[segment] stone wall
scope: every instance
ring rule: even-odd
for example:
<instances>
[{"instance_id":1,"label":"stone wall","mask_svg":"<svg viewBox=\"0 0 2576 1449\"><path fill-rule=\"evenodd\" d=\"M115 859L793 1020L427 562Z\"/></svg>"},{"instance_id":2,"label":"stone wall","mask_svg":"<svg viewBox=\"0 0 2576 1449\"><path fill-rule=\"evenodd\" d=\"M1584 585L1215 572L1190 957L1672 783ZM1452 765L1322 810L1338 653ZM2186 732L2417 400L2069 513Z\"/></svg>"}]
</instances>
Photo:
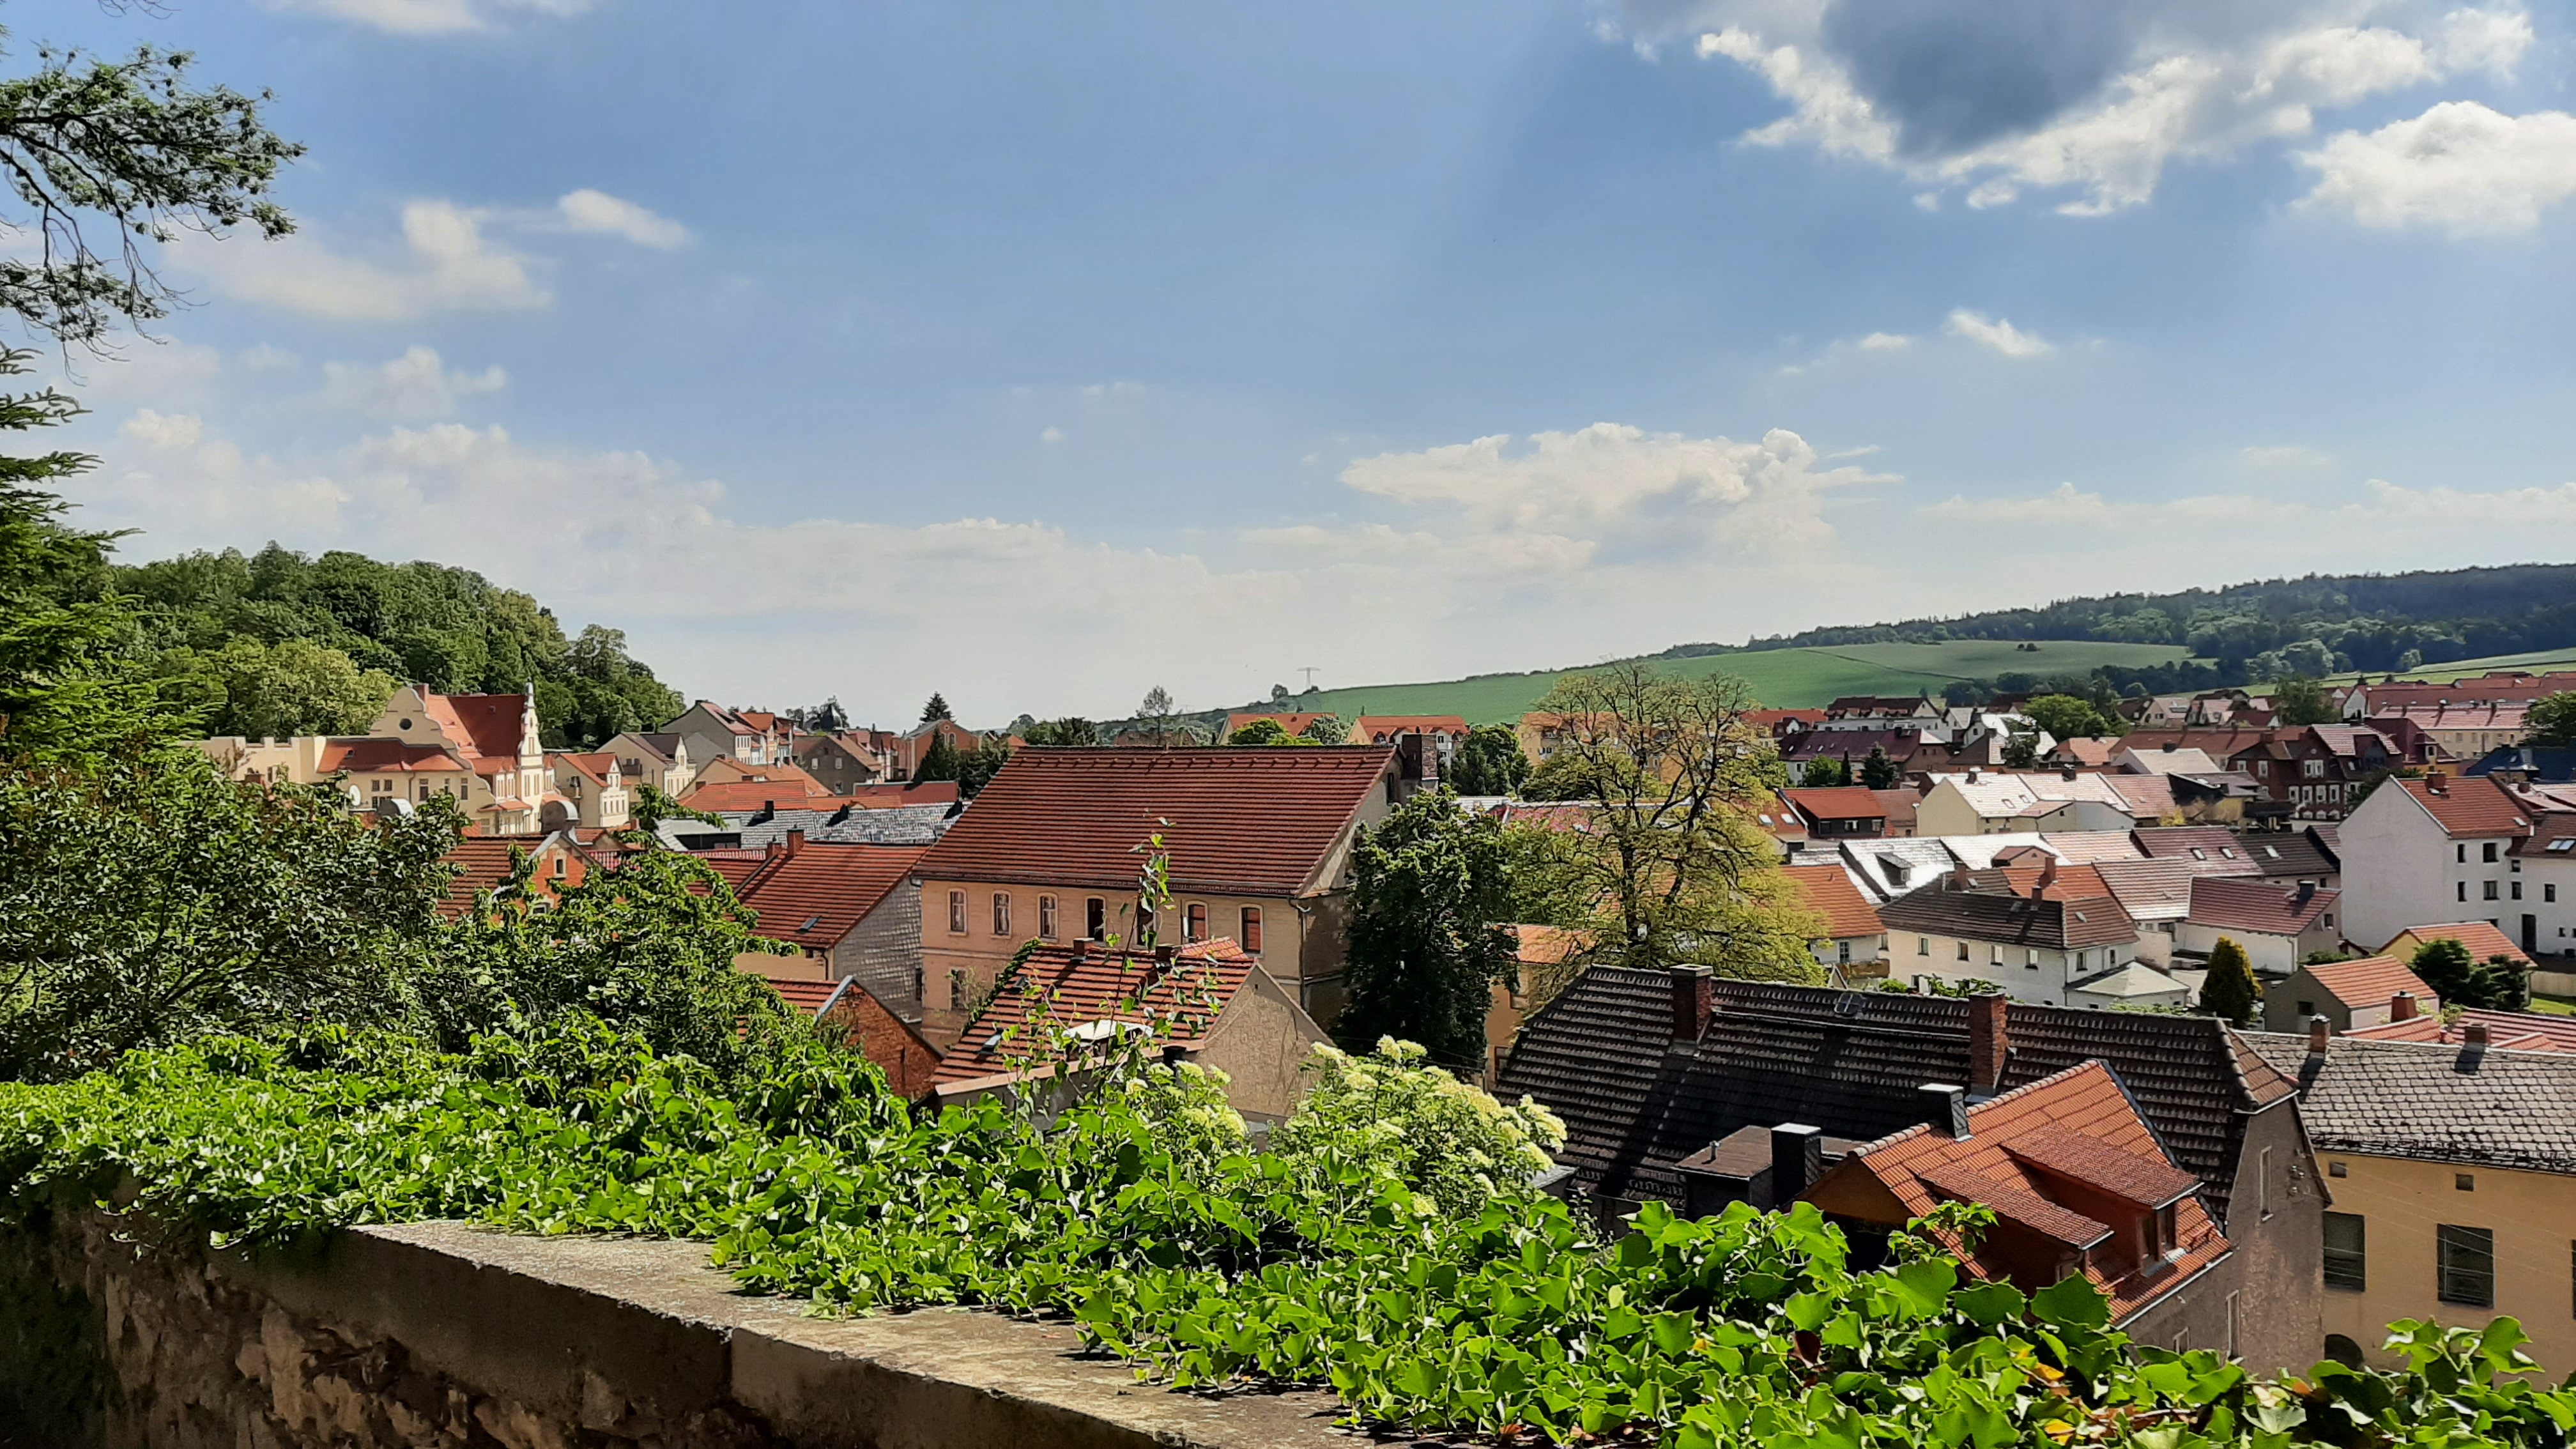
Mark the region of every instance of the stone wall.
<instances>
[{"instance_id":1,"label":"stone wall","mask_svg":"<svg viewBox=\"0 0 2576 1449\"><path fill-rule=\"evenodd\" d=\"M342 1446L452 1446L456 1449L843 1449L964 1449L968 1446L1315 1446L1348 1442L1323 1394L1190 1397L1139 1384L1124 1366L1080 1355L1070 1329L954 1310L833 1321L804 1315L793 1301L738 1295L695 1243L514 1237L449 1223L354 1229L255 1253L172 1240L137 1221L81 1210L0 1233L0 1449L338 1449Z\"/></svg>"}]
</instances>

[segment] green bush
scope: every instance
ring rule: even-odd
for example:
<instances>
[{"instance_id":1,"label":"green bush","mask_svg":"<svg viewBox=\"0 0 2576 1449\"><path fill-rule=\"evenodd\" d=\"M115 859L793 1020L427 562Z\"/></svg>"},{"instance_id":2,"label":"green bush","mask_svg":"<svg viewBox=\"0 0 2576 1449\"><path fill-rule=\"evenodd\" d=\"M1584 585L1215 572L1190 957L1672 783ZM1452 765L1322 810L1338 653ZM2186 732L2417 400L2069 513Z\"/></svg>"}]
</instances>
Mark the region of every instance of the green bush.
<instances>
[{"instance_id":1,"label":"green bush","mask_svg":"<svg viewBox=\"0 0 2576 1449\"><path fill-rule=\"evenodd\" d=\"M1280 1129L1280 1151L1244 1153L1211 1076L1135 1065L1047 1127L992 1100L917 1117L863 1061L793 1034L764 1038L734 1077L568 1016L532 1035L484 1038L464 1055L334 1030L268 1043L228 1039L127 1056L115 1069L55 1087L0 1086L0 1208L13 1213L139 1183L137 1211L220 1238L280 1239L336 1224L462 1216L525 1231L643 1233L703 1238L743 1285L841 1310L953 1302L1072 1317L1088 1341L1177 1386L1328 1383L1364 1421L1568 1442L1580 1432L1669 1445L1825 1449L1895 1446L2504 1445L2562 1449L2576 1420L2576 1395L2533 1387L2510 1319L2483 1331L2399 1324L2406 1369L2381 1374L2320 1364L2306 1380L2259 1382L2211 1352L2169 1353L2110 1332L2101 1295L2075 1278L2028 1298L2008 1285L1963 1281L1956 1263L1925 1249L1882 1271L1853 1271L1841 1233L1810 1208L1685 1221L1652 1204L1606 1243L1583 1214L1518 1182L1541 1119L1494 1108L1394 1054L1329 1064L1314 1105ZM1482 1143L1484 1182L1457 1175L1461 1143Z\"/></svg>"}]
</instances>

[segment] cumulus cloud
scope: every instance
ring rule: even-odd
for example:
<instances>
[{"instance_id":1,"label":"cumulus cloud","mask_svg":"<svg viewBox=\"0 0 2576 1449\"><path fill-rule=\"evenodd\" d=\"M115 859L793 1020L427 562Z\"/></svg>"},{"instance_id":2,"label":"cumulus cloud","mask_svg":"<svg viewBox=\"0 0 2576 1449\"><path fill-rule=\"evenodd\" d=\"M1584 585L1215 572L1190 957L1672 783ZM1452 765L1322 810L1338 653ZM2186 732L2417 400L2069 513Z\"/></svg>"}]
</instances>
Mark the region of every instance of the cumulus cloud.
<instances>
[{"instance_id":1,"label":"cumulus cloud","mask_svg":"<svg viewBox=\"0 0 2576 1449\"><path fill-rule=\"evenodd\" d=\"M1780 119L1745 134L1749 145L1804 145L1886 166L1937 189L1917 194L1917 204L1937 210L1942 188L1958 187L1972 207L2009 204L2031 189L2051 193L2070 214L2098 214L2146 202L2175 160L2229 156L2263 141L2314 135L2316 112L2471 74L2506 75L2535 41L2529 19L2515 3L2436 10L2420 0L2313 0L2288 6L2224 6L2183 0L1706 0L1630 0L1630 28L1644 37L1694 32L1700 57L1730 60L1756 73L1790 109Z\"/></svg>"},{"instance_id":2,"label":"cumulus cloud","mask_svg":"<svg viewBox=\"0 0 2576 1449\"><path fill-rule=\"evenodd\" d=\"M576 232L610 234L649 248L668 250L683 246L689 239L687 228L640 205L591 188L581 188L560 197L556 206L564 225Z\"/></svg>"},{"instance_id":3,"label":"cumulus cloud","mask_svg":"<svg viewBox=\"0 0 2576 1449\"><path fill-rule=\"evenodd\" d=\"M441 420L455 414L461 398L500 390L507 382L506 372L495 364L476 374L447 369L437 351L426 346L413 345L400 356L377 364L326 362L323 368L323 385L315 400L324 406L354 411L369 417L397 421Z\"/></svg>"},{"instance_id":4,"label":"cumulus cloud","mask_svg":"<svg viewBox=\"0 0 2576 1449\"><path fill-rule=\"evenodd\" d=\"M2316 557L2331 558L2332 551L2447 534L2492 540L2496 524L2522 526L2576 523L2576 483L2486 490L2440 486L2418 489L2372 478L2354 496L2329 489L2285 496L2199 494L2168 498L2120 499L2067 482L2039 495L1969 498L1958 494L1915 510L1918 519L1975 526L2020 528L2031 545L2062 549L2069 538L2081 538L2097 551L2125 550L2157 528L2187 529L2196 546L2249 551L2279 550L2289 528Z\"/></svg>"},{"instance_id":5,"label":"cumulus cloud","mask_svg":"<svg viewBox=\"0 0 2576 1449\"><path fill-rule=\"evenodd\" d=\"M308 13L401 35L440 35L489 29L512 11L563 18L588 11L593 0L263 0L268 9Z\"/></svg>"},{"instance_id":6,"label":"cumulus cloud","mask_svg":"<svg viewBox=\"0 0 2576 1449\"><path fill-rule=\"evenodd\" d=\"M1589 559L1595 549L1632 554L1686 548L1796 547L1828 542L1833 532L1821 516L1826 488L1879 479L1856 468L1821 468L1816 450L1796 433L1775 428L1758 442L1649 433L1628 425L1598 423L1576 432L1538 432L1519 447L1510 435L1355 460L1341 476L1349 487L1412 507L1437 507L1452 514L1468 533L1552 541L1530 559Z\"/></svg>"},{"instance_id":7,"label":"cumulus cloud","mask_svg":"<svg viewBox=\"0 0 2576 1449\"><path fill-rule=\"evenodd\" d=\"M2542 210L2576 196L2576 116L2554 111L2511 117L2474 102L2450 101L2368 133L2344 131L2298 159L2318 171L2318 181L2302 205L2345 213L2364 226L2379 228L2435 227L2456 236L2529 232L2538 225Z\"/></svg>"},{"instance_id":8,"label":"cumulus cloud","mask_svg":"<svg viewBox=\"0 0 2576 1449\"><path fill-rule=\"evenodd\" d=\"M148 408L140 409L119 427L119 435L153 449L175 449L195 446L203 436L202 418L193 414L164 415Z\"/></svg>"},{"instance_id":9,"label":"cumulus cloud","mask_svg":"<svg viewBox=\"0 0 2576 1449\"><path fill-rule=\"evenodd\" d=\"M2023 331L2005 319L1988 317L1970 309L1958 309L1950 313L1944 324L1945 332L1980 345L2009 358L2028 359L2049 355L2055 351L2054 345L2035 334Z\"/></svg>"},{"instance_id":10,"label":"cumulus cloud","mask_svg":"<svg viewBox=\"0 0 2576 1449\"><path fill-rule=\"evenodd\" d=\"M1907 335L1878 332L1872 332L1859 340L1856 346L1865 351L1893 351L1905 349L1911 345L1913 338Z\"/></svg>"},{"instance_id":11,"label":"cumulus cloud","mask_svg":"<svg viewBox=\"0 0 2576 1449\"><path fill-rule=\"evenodd\" d=\"M525 309L548 305L552 296L529 276L525 259L484 237L479 214L443 200L418 200L405 205L400 218L404 244L400 258L384 263L333 252L303 232L272 242L182 232L173 245L180 264L201 273L227 296L322 318L345 321L400 321L440 311Z\"/></svg>"}]
</instances>

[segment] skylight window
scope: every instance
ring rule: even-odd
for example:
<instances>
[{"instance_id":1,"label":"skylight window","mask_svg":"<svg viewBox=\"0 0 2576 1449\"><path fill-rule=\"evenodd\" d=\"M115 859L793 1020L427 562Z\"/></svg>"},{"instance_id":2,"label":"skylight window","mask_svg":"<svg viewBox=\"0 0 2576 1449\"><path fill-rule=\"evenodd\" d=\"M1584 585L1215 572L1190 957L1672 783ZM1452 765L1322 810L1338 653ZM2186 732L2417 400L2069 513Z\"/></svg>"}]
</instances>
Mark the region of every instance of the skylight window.
<instances>
[{"instance_id":1,"label":"skylight window","mask_svg":"<svg viewBox=\"0 0 2576 1449\"><path fill-rule=\"evenodd\" d=\"M2191 856L2196 860L2207 860L2206 852L2201 848L2191 846L2190 851Z\"/></svg>"},{"instance_id":2,"label":"skylight window","mask_svg":"<svg viewBox=\"0 0 2576 1449\"><path fill-rule=\"evenodd\" d=\"M799 934L812 930L820 924L820 916L816 915L808 918L798 929Z\"/></svg>"}]
</instances>

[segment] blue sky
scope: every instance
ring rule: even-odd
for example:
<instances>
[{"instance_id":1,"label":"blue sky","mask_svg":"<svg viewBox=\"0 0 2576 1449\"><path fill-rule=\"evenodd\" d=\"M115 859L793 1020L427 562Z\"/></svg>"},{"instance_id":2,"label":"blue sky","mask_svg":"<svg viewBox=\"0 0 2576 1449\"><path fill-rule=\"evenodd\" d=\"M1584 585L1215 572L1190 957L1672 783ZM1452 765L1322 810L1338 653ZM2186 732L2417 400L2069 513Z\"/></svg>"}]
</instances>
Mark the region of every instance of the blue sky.
<instances>
[{"instance_id":1,"label":"blue sky","mask_svg":"<svg viewBox=\"0 0 2576 1449\"><path fill-rule=\"evenodd\" d=\"M1692 640L2317 569L2430 567L2576 556L2573 6L2187 0L1747 0L1290 6L685 5L654 0L184 0L162 15L9 5L10 42L191 48L207 78L275 90L274 124L312 147L282 188L303 229L287 243L189 241L166 267L199 303L115 359L77 362L98 472L88 521L144 528L131 554L279 542L467 564L550 602L570 625L610 622L685 692L774 707L837 694L864 718L901 719L935 686L969 717L1122 712L1157 682L1190 707L1243 701L1313 665L1333 685L1570 664Z\"/></svg>"}]
</instances>

